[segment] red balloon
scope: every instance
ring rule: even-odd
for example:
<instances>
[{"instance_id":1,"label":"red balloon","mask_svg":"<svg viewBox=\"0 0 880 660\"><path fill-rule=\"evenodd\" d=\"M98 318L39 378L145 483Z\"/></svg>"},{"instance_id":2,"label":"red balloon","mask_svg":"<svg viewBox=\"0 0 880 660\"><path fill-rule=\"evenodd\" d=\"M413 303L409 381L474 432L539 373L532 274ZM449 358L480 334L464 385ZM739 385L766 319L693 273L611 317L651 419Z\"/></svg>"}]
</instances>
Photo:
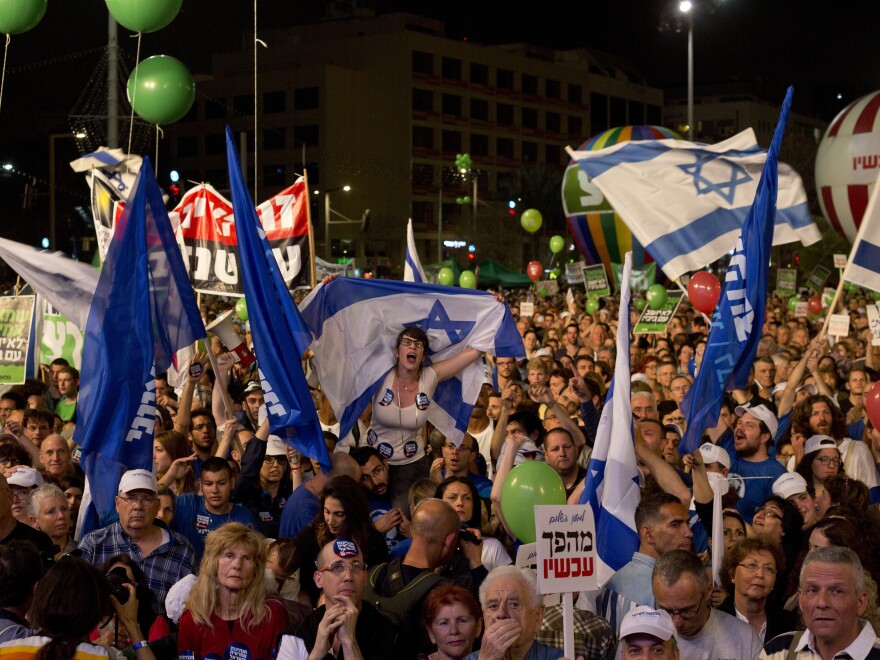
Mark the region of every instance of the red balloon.
<instances>
[{"instance_id":1,"label":"red balloon","mask_svg":"<svg viewBox=\"0 0 880 660\"><path fill-rule=\"evenodd\" d=\"M880 429L880 381L874 383L865 398L865 406L868 416L874 427Z\"/></svg>"},{"instance_id":2,"label":"red balloon","mask_svg":"<svg viewBox=\"0 0 880 660\"><path fill-rule=\"evenodd\" d=\"M543 267L539 261L535 260L530 262L527 266L526 273L529 278L533 283L540 279L543 273Z\"/></svg>"},{"instance_id":3,"label":"red balloon","mask_svg":"<svg viewBox=\"0 0 880 660\"><path fill-rule=\"evenodd\" d=\"M808 300L808 311L814 315L820 315L822 308L822 304L820 296L817 294L813 294Z\"/></svg>"},{"instance_id":4,"label":"red balloon","mask_svg":"<svg viewBox=\"0 0 880 660\"><path fill-rule=\"evenodd\" d=\"M717 277L713 274L709 272L704 271L694 274L688 282L688 296L694 308L703 313L709 315L713 313L718 302L721 290L721 286Z\"/></svg>"}]
</instances>

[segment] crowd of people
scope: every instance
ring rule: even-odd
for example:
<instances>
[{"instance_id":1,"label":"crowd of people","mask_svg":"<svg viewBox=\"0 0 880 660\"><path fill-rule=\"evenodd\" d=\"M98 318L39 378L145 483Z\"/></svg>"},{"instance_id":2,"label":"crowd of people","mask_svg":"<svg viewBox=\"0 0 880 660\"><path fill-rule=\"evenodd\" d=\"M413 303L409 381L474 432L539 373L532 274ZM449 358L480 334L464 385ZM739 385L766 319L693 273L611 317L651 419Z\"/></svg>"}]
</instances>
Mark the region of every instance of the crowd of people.
<instances>
[{"instance_id":1,"label":"crowd of people","mask_svg":"<svg viewBox=\"0 0 880 660\"><path fill-rule=\"evenodd\" d=\"M616 373L618 298L605 298L596 313L586 313L583 289L570 296L509 292L504 296L523 339L524 358L492 357L468 347L449 359L431 363L431 337L418 327L394 328L393 365L352 430L344 434L307 354L302 359L330 458L329 472L270 433L257 366L243 367L215 337L178 387L158 375L152 470L129 469L116 487L115 514L77 540L74 531L85 488L79 448L74 444L79 372L61 358L43 367L42 377L8 389L0 400L0 656L66 660L75 657L184 658L393 658L541 660L562 657L564 608L558 596L539 596L534 569L514 564L522 542L508 526L501 502L506 475L524 461L544 461L558 474L570 504L579 504L611 377L629 379L641 499L633 515L639 549L598 591L577 593L573 619L576 656L591 659L679 658L685 660L826 658L880 658L878 595L880 532L880 433L866 413L866 398L880 362L868 325L867 295L845 295L851 335L832 340L820 333L821 319L796 316L782 299L770 297L748 388L726 392L719 418L704 430L698 451L679 454L688 419L680 407L700 368L710 327L685 299L663 333L630 336L630 373ZM437 385L479 360L486 375L461 443L443 436L427 419ZM205 298L201 306L206 325L229 306L228 300ZM723 562L713 575L712 556L723 552ZM535 315L520 315L527 295Z\"/></svg>"}]
</instances>

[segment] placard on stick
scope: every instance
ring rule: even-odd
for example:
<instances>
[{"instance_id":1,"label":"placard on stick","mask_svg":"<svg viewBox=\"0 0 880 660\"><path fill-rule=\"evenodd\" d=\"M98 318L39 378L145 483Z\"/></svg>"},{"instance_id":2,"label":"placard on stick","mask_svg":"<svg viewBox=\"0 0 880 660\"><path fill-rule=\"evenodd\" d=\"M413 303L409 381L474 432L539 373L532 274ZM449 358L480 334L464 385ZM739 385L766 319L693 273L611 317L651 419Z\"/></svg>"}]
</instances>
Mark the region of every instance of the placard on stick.
<instances>
[{"instance_id":1,"label":"placard on stick","mask_svg":"<svg viewBox=\"0 0 880 660\"><path fill-rule=\"evenodd\" d=\"M592 510L589 506L567 505L537 505L535 509L537 556L537 573L539 593L564 593L594 590L598 588L596 569L597 563L595 544L595 524Z\"/></svg>"}]
</instances>

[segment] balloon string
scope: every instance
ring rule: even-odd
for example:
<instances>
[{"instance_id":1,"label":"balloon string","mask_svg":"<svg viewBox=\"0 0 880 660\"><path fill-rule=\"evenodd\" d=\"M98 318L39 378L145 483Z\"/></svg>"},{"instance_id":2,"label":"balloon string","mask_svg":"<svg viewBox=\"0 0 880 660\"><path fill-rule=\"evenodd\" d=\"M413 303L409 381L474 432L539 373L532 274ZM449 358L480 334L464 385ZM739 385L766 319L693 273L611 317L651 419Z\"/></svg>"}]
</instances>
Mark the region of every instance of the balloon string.
<instances>
[{"instance_id":1,"label":"balloon string","mask_svg":"<svg viewBox=\"0 0 880 660\"><path fill-rule=\"evenodd\" d=\"M156 124L155 156L154 161L154 176L158 179L158 172L159 146L160 136L164 138L164 133L158 124Z\"/></svg>"},{"instance_id":2,"label":"balloon string","mask_svg":"<svg viewBox=\"0 0 880 660\"><path fill-rule=\"evenodd\" d=\"M2 76L0 76L0 107L2 107L3 90L5 85L5 79L7 64L8 50L11 40L11 34L6 35L5 43L3 63L2 72Z\"/></svg>"},{"instance_id":3,"label":"balloon string","mask_svg":"<svg viewBox=\"0 0 880 660\"><path fill-rule=\"evenodd\" d=\"M130 124L127 155L131 156L131 150L133 135L135 107L138 84L139 61L140 59L141 39L142 35L139 31L137 38L137 42L136 61L134 75L134 83L131 98L131 103Z\"/></svg>"}]
</instances>

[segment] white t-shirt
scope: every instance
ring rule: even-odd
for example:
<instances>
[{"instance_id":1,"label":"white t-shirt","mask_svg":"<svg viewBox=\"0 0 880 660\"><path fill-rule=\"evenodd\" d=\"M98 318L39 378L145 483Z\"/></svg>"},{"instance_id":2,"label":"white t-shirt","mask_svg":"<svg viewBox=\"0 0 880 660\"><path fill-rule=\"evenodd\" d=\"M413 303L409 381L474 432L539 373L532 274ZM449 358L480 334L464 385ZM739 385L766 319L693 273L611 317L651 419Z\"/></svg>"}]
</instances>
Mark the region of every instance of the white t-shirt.
<instances>
[{"instance_id":1,"label":"white t-shirt","mask_svg":"<svg viewBox=\"0 0 880 660\"><path fill-rule=\"evenodd\" d=\"M509 555L503 545L498 539L491 537L483 537L481 547L481 562L488 572L497 567L502 566L509 565L513 563Z\"/></svg>"},{"instance_id":2,"label":"white t-shirt","mask_svg":"<svg viewBox=\"0 0 880 660\"><path fill-rule=\"evenodd\" d=\"M493 420L489 419L489 423L483 431L476 434L470 433L476 440L479 452L486 460L489 477L494 476L494 466L491 457L491 443L495 428L495 424Z\"/></svg>"},{"instance_id":3,"label":"white t-shirt","mask_svg":"<svg viewBox=\"0 0 880 660\"><path fill-rule=\"evenodd\" d=\"M398 404L399 388L394 387L395 370L391 370L375 393L373 404L372 424L367 433L366 444L375 448L390 465L404 465L412 463L423 458L425 454L424 437L423 433L428 417L428 412L438 380L434 368L428 367L421 370L416 401L411 405L401 409Z\"/></svg>"},{"instance_id":4,"label":"white t-shirt","mask_svg":"<svg viewBox=\"0 0 880 660\"><path fill-rule=\"evenodd\" d=\"M680 653L680 660L727 660L733 658L740 660L752 660L758 657L762 649L762 645L758 636L750 625L729 614L710 608L709 619L701 631L692 637L678 635L678 642Z\"/></svg>"}]
</instances>

